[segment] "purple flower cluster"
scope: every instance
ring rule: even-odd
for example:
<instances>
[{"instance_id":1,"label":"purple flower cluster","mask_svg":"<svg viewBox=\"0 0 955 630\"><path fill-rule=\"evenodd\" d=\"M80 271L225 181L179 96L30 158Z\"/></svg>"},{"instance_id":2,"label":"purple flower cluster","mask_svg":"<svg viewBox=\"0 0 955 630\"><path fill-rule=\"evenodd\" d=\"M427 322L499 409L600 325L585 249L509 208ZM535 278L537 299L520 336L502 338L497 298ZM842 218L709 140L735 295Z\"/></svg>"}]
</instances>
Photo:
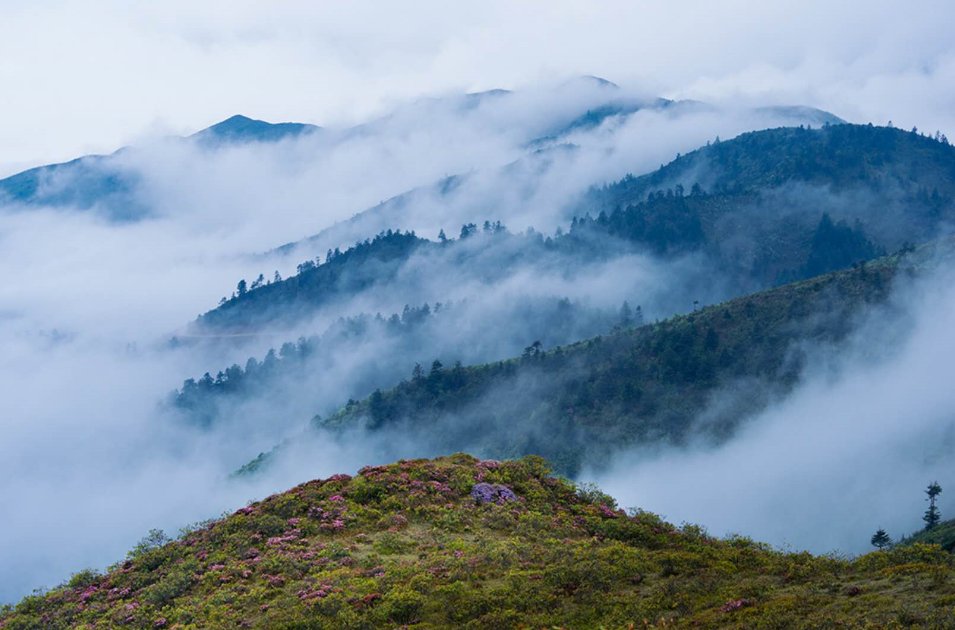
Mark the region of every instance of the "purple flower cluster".
<instances>
[{"instance_id":1,"label":"purple flower cluster","mask_svg":"<svg viewBox=\"0 0 955 630\"><path fill-rule=\"evenodd\" d=\"M471 491L471 497L479 504L491 503L502 504L518 500L517 496L509 487L499 484L493 484L481 482L474 485Z\"/></svg>"}]
</instances>

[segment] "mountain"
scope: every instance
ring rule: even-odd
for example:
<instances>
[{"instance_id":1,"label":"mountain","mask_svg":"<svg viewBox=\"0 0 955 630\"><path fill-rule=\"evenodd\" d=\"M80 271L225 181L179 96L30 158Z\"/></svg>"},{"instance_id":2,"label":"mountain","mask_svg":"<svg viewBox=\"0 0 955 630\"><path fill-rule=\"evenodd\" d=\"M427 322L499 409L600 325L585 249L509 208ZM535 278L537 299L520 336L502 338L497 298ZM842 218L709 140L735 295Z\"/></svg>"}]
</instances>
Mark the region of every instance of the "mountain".
<instances>
[{"instance_id":1,"label":"mountain","mask_svg":"<svg viewBox=\"0 0 955 630\"><path fill-rule=\"evenodd\" d=\"M323 265L308 260L298 266L298 274L283 280L279 279L255 286L248 290L242 289L230 299L224 300L220 306L200 316L197 323L201 330L245 330L276 321L293 321L313 314L315 309L337 298L352 296L377 284L387 283L394 278L403 263L421 247L435 247L435 243L418 237L412 232L388 231L342 252L330 252Z\"/></svg>"},{"instance_id":2,"label":"mountain","mask_svg":"<svg viewBox=\"0 0 955 630\"><path fill-rule=\"evenodd\" d=\"M126 147L108 155L94 155L81 157L64 163L40 166L0 179L0 203L12 203L27 206L75 207L80 209L101 208L113 219L124 220L137 219L148 213L148 209L135 194L143 175L125 159L140 148ZM268 143L301 136L319 131L320 127L297 123L270 123L236 115L179 141L194 141L204 148L212 149L229 145L252 143Z\"/></svg>"},{"instance_id":3,"label":"mountain","mask_svg":"<svg viewBox=\"0 0 955 630\"><path fill-rule=\"evenodd\" d=\"M119 158L126 149L122 149L110 155L85 156L65 163L36 167L0 180L0 204L10 203L20 205L68 206L86 209L99 205L116 209L110 213L114 219L127 220L141 217L147 211L132 197L139 179L136 173L124 167Z\"/></svg>"},{"instance_id":4,"label":"mountain","mask_svg":"<svg viewBox=\"0 0 955 630\"><path fill-rule=\"evenodd\" d=\"M268 426L275 428L274 418L308 418L318 409L322 414L334 412L346 399L366 397L377 388L391 386L407 374L409 365L417 361L430 363L438 355L466 363L481 363L519 353L528 339L537 335L549 346L567 343L608 331L620 321L619 308L599 309L568 299L528 297L497 306L493 318L476 316L473 302L440 302L406 307L390 316L366 313L338 319L321 333L300 337L212 374L186 379L168 403L189 425L205 427L226 423L234 427L253 425L267 408ZM173 345L196 343L193 337L176 337ZM512 321L508 331L501 331L498 325L501 320ZM462 345L464 335L474 342Z\"/></svg>"},{"instance_id":5,"label":"mountain","mask_svg":"<svg viewBox=\"0 0 955 630\"><path fill-rule=\"evenodd\" d=\"M870 263L703 308L657 323L618 329L609 334L565 346L546 349L538 342L527 347L519 358L468 367L436 364L420 369L392 389L378 390L362 401L352 401L327 418L313 418L314 433L293 440L294 448L307 453L311 440L375 439L386 450L394 444L393 457L462 450L503 458L540 453L565 474L576 475L583 466L598 467L623 448L667 444L683 444L696 439L716 444L729 439L742 422L785 394L798 382L812 348L835 347L852 331L859 317L874 310L888 298L897 277L917 273L926 260L951 247L947 245L899 254ZM287 454L288 443L260 456L241 470L243 474L255 473Z\"/></svg>"},{"instance_id":6,"label":"mountain","mask_svg":"<svg viewBox=\"0 0 955 630\"><path fill-rule=\"evenodd\" d=\"M653 173L593 190L581 204L568 232L542 241L534 237L509 238L501 256L463 246L460 239L437 243L416 237L378 237L325 261L307 261L298 276L235 297L199 319L203 326L260 326L274 319L304 318L335 299L345 299L373 287L391 286L393 291L406 291L392 282L429 252L444 251L455 263L431 264L432 278L445 274L507 274L510 264L536 264L546 250L548 264L573 269L582 258L606 260L638 252L673 260L694 252L709 260L710 282L727 286L725 298L842 268L913 243L929 242L955 221L955 148L942 141L890 128L843 124L814 129L782 128L744 134L682 156ZM449 194L462 183L451 178L443 184ZM394 202L394 212L402 212L413 199ZM440 301L441 295L418 295L419 301ZM340 277L356 278L346 286L336 279Z\"/></svg>"},{"instance_id":7,"label":"mountain","mask_svg":"<svg viewBox=\"0 0 955 630\"><path fill-rule=\"evenodd\" d=\"M951 620L951 602L954 596L952 557L936 546L922 544L876 552L852 560L776 551L746 538L715 539L695 525L674 526L647 512L618 510L612 499L593 487L579 487L551 475L540 457L503 462L458 455L432 460L416 460L363 468L355 476L343 475L312 481L245 507L224 518L199 524L172 542L156 530L104 575L90 569L76 574L65 584L0 610L0 629L97 627L168 628L207 627L294 628L449 627L476 628L535 627L788 627L946 627Z\"/></svg>"},{"instance_id":8,"label":"mountain","mask_svg":"<svg viewBox=\"0 0 955 630\"><path fill-rule=\"evenodd\" d=\"M310 256L329 247L341 246L385 229L398 227L409 228L433 223L433 216L440 215L446 228L481 219L489 207L506 208L511 219L531 206L543 203L557 205L548 211L556 217L570 219L577 200L591 185L602 182L605 175L601 172L591 180L557 194L557 188L568 185L569 176L581 170L575 160L581 157L585 166L590 159L604 159L618 150L614 137L639 112L658 114L677 125L684 117L701 114L719 115L722 111L701 102L629 97L611 84L585 78L580 81L597 85L600 97L582 105L586 110L570 110L524 141L525 152L517 159L495 168L463 172L411 189L364 210L313 235L278 247L275 251ZM743 115L753 129L780 125L839 124L846 122L830 113L807 107L765 107L746 111ZM494 94L497 99L514 93ZM485 98L484 94L468 96Z\"/></svg>"},{"instance_id":9,"label":"mountain","mask_svg":"<svg viewBox=\"0 0 955 630\"><path fill-rule=\"evenodd\" d=\"M290 122L280 123L271 123L254 119L241 115L235 115L225 120L193 134L190 138L195 140L204 146L213 147L231 144L274 142L318 132L321 128L314 125Z\"/></svg>"},{"instance_id":10,"label":"mountain","mask_svg":"<svg viewBox=\"0 0 955 630\"><path fill-rule=\"evenodd\" d=\"M955 150L944 136L933 137L888 127L841 124L812 129L803 127L774 129L743 134L729 141L718 141L679 157L656 171L639 177L630 176L616 183L594 191L585 204L606 212L643 201L653 192L681 189L690 192L696 190L722 194L758 193L785 198L794 196L815 197L812 201L833 208L842 207L840 215L862 221L879 239L888 239L901 228L903 234L894 236L920 242L932 236L939 220L950 212L955 191Z\"/></svg>"}]
</instances>

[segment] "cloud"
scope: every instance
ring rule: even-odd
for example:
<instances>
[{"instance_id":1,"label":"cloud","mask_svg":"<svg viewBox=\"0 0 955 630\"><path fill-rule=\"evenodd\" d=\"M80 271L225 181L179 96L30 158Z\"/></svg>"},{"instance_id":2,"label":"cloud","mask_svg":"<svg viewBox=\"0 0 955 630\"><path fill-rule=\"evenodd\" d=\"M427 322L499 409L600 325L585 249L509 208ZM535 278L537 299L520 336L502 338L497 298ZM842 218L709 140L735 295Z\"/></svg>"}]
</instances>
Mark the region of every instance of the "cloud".
<instances>
[{"instance_id":1,"label":"cloud","mask_svg":"<svg viewBox=\"0 0 955 630\"><path fill-rule=\"evenodd\" d=\"M949 383L947 364L955 348L955 338L948 324L955 312L951 267L911 285L899 285L892 305L869 314L844 347L815 349L800 386L791 395L750 421L735 437L719 448L703 445L688 448L636 451L618 457L609 471L589 475L624 504L662 513L670 520L701 523L716 535L737 533L782 546L819 552L865 552L872 533L882 526L896 539L921 528L925 486L937 478L944 488L955 472L948 454L955 441L955 394ZM950 516L955 502L943 495L942 512Z\"/></svg>"},{"instance_id":2,"label":"cloud","mask_svg":"<svg viewBox=\"0 0 955 630\"><path fill-rule=\"evenodd\" d=\"M159 131L189 132L237 112L264 118L336 125L363 121L414 97L502 87L511 88L581 74L603 75L623 85L668 97L812 104L858 120L953 131L951 76L955 50L946 30L955 8L941 0L921 0L907 5L903 16L892 1L834 4L816 0L793 5L734 0L683 3L678 7L662 2L610 2L597 11L564 1L540 6L498 2L446 5L428 1L392 6L369 2L350 3L347 8L325 3L292 2L266 8L251 2L194 4L177 1L157 5L104 2L6 2L0 12L0 68L6 87L0 117L11 122L0 133L0 170L72 157L91 150L107 151L141 136Z\"/></svg>"},{"instance_id":3,"label":"cloud","mask_svg":"<svg viewBox=\"0 0 955 630\"><path fill-rule=\"evenodd\" d=\"M38 586L51 586L78 569L117 560L151 527L176 528L316 474L353 470L377 458L373 446L319 453L291 475L266 478L253 488L228 485L224 476L260 452L301 430L313 413L341 405L343 392L370 374L386 387L418 360L426 363L438 356L478 361L507 357L537 337L534 306L566 296L581 302L583 312L614 311L624 299L640 299L648 313L677 311L681 284L663 280L664 271L699 278L698 265L671 266L639 256L579 267L576 278L557 267L522 265L494 275L495 249L474 244L484 263L459 271L460 260L420 257L411 262L393 286L368 291L328 308L300 325L244 344L206 343L168 347L167 338L232 290L238 280L279 269L287 276L301 255L256 255L276 245L327 226L376 201L456 172L474 173L476 183L446 207L437 203L397 217L391 227L455 228L458 221L502 218L547 229L565 221L561 197L583 189L593 179L659 158L711 131L745 124L741 118L712 112L683 119L650 114L572 137L581 148L578 154L559 152L546 169L508 167L528 153L525 143L601 99L590 81L534 91L491 107L456 97L407 105L365 126L272 145L233 146L212 153L185 142L154 139L116 156L117 167L136 176L135 201L149 210L141 220L116 222L96 209L6 206L0 210L0 268L11 270L0 287L0 394L6 402L0 451L0 490L17 509L1 525L0 600L11 600ZM343 315L399 311L405 305L448 300L468 305L409 354L370 335L355 344L334 344L305 392L282 400L263 398L238 408L235 420L207 433L176 424L159 403L182 379L216 371L299 335L319 333ZM575 337L595 334L594 324L582 319L577 329L565 322ZM372 230L336 237L335 246L371 235Z\"/></svg>"},{"instance_id":4,"label":"cloud","mask_svg":"<svg viewBox=\"0 0 955 630\"><path fill-rule=\"evenodd\" d=\"M165 346L167 336L230 292L239 278L293 270L302 253L255 255L325 228L381 201L456 173L470 176L456 197L426 197L395 217L374 217L355 230L327 231L308 255L390 228L454 232L464 220L500 219L513 228L552 229L568 219L569 200L591 184L650 169L712 138L781 122L753 116L750 105L806 103L848 118L952 130L953 45L945 30L955 9L942 2L916 2L900 20L893 2L840 7L815 1L792 7L734 1L681 4L614 2L599 10L564 1L538 6L499 2L466 5L353 3L232 3L14 2L0 7L0 121L0 173L135 143L116 163L142 177L137 199L152 210L141 222L114 223L94 210L4 207L0 213L0 327L0 396L5 400L0 447L0 492L12 508L0 523L0 600L12 600L37 586L54 584L76 569L117 559L151 526L172 530L308 476L355 469L378 458L373 447L319 452L253 488L224 483L224 474L308 421L292 407L255 409L245 421L259 432L198 431L173 424L157 403L183 379L263 352L273 338L242 345ZM324 329L335 317L441 299L469 299L470 319L458 320L421 353L453 346L466 334L497 333L482 350L502 354L525 329L493 328L501 303L533 290L537 299L569 294L589 307L608 308L632 294L650 295L662 314L679 309L658 265L643 259L621 259L585 271L600 281L587 284L525 266L493 283L412 272L389 291L369 292L325 312L303 329L277 331L276 338ZM601 74L621 84L626 97L698 98L718 105L680 116L649 110L566 138L577 146L530 158L526 143L606 96L594 83L565 81L580 74ZM929 422L941 371L912 352L899 359L925 380L904 380L905 373L861 365L858 379L815 383L774 413L825 414L810 402L829 398L854 419L857 409L846 402L865 383L888 395L898 377L899 401L926 390L933 394L911 404ZM327 132L299 141L229 148L212 153L164 137L187 134L237 112L274 121L291 120L321 124ZM890 480L865 467L886 492L857 528L903 528L888 507L912 495L911 513L927 473L945 475L930 462ZM738 459L692 453L666 492L621 495L683 518L665 499L693 489L696 469L731 470ZM339 405L339 387L375 350L372 337L359 355L333 357L342 374L323 379L316 407ZM839 443L894 435L887 404L871 408L872 434L837 425ZM817 476L780 455L777 482L808 474L807 488L824 493L825 473L849 473L819 462ZM731 502L772 540L802 540L756 519L771 501ZM717 531L736 526L731 513L703 502L700 512L680 503L689 521L708 519ZM741 446L796 438L773 416ZM499 87L522 89L513 97L474 106L459 93ZM642 493L666 470L650 460L635 478ZM776 488L755 474L756 496L773 498ZM834 451L864 465L870 461L851 449ZM915 424L913 436L933 435L934 426ZM852 477L854 486L871 492L874 483ZM871 447L892 458L881 438ZM832 545L849 541L833 529ZM928 357L941 348L921 342ZM813 496L793 494L802 506Z\"/></svg>"}]
</instances>

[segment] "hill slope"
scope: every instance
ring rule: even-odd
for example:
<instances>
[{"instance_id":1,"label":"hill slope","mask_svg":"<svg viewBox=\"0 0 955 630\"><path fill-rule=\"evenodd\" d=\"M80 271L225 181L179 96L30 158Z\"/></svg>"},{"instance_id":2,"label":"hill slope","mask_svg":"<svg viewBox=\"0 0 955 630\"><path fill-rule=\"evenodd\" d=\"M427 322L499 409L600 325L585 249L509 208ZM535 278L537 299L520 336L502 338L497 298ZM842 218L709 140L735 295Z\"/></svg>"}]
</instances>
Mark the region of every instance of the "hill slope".
<instances>
[{"instance_id":1,"label":"hill slope","mask_svg":"<svg viewBox=\"0 0 955 630\"><path fill-rule=\"evenodd\" d=\"M613 453L630 446L684 442L700 436L717 443L730 437L739 424L796 385L810 349L836 345L852 331L859 317L886 302L899 275L906 278L941 257L951 256L952 243L944 242L856 267L736 299L650 325L627 328L627 313L622 313L622 327L607 335L547 350L537 343L527 347L521 357L471 367L434 365L415 368L411 378L388 390L377 390L363 401L352 401L327 418L315 417L312 425L319 430L296 441L295 449L308 452L310 438L354 440L379 436L380 447L395 457L464 450L504 458L541 453L563 474L574 475L585 465L599 467ZM242 468L242 474L255 473L286 455L287 444L262 454Z\"/></svg>"},{"instance_id":2,"label":"hill slope","mask_svg":"<svg viewBox=\"0 0 955 630\"><path fill-rule=\"evenodd\" d=\"M688 194L705 193L734 196L759 194L765 202L751 205L753 210L738 217L736 225L726 225L716 240L725 241L739 228L750 230L749 222L765 223L767 210L777 208L770 221L800 221L799 207L816 209L810 220L825 212L851 223L859 220L876 243L891 250L906 241L917 243L934 238L940 222L951 221L955 196L955 150L944 136L929 137L888 127L842 124L813 129L798 127L773 129L742 134L731 140L713 143L678 158L652 173L637 177L632 176L592 192L583 207L608 213L646 200L653 192L684 189Z\"/></svg>"},{"instance_id":3,"label":"hill slope","mask_svg":"<svg viewBox=\"0 0 955 630\"><path fill-rule=\"evenodd\" d=\"M692 525L677 528L646 512L624 513L598 491L548 476L543 459L529 458L514 462L480 461L464 454L430 461L407 461L362 469L355 478L344 474L309 482L196 529L161 547L155 535L103 576L90 571L75 575L68 584L0 612L0 629L88 627L185 628L230 627L275 628L467 627L472 628L540 627L767 627L783 628L943 626L951 621L955 582L951 556L935 546L921 545L870 554L853 561L777 552L746 539L716 540Z\"/></svg>"},{"instance_id":4,"label":"hill slope","mask_svg":"<svg viewBox=\"0 0 955 630\"><path fill-rule=\"evenodd\" d=\"M732 295L740 295L771 286L836 270L912 243L921 243L939 237L955 220L955 150L948 142L890 128L842 124L817 129L783 128L753 132L697 150L644 177L631 177L590 193L567 232L546 240L547 264L572 270L582 257L607 260L636 252L651 253L667 260L693 252L708 259L712 284L723 283ZM344 298L352 294L316 281L334 270L308 260L302 273L277 286L250 292L220 307L202 318L201 323L262 324L288 311L319 308L332 294ZM434 276L457 274L506 275L512 264L538 264L542 256L534 238L517 245L513 238L502 255L462 248L453 240L443 243L456 264L435 264ZM360 291L373 284L389 285L420 251L434 251L436 243L421 239L420 246L391 252L380 278L370 278L362 256L334 260L335 276L353 273L369 281L354 285ZM417 295L416 301L441 301L441 295ZM451 191L461 183L452 178L443 183ZM396 211L413 202L411 198L396 203ZM371 248L356 246L374 257L375 241ZM513 256L514 248L522 248L521 256Z\"/></svg>"},{"instance_id":5,"label":"hill slope","mask_svg":"<svg viewBox=\"0 0 955 630\"><path fill-rule=\"evenodd\" d=\"M121 159L123 153L137 149L126 147L108 155L96 155L84 156L67 162L40 166L0 179L0 203L9 202L26 205L70 206L85 209L97 206L104 207L112 218L125 220L138 218L146 212L134 195L142 174ZM318 131L318 126L296 123L271 123L236 115L185 138L176 138L180 141L194 141L206 148L215 148L233 144L273 142Z\"/></svg>"},{"instance_id":6,"label":"hill slope","mask_svg":"<svg viewBox=\"0 0 955 630\"><path fill-rule=\"evenodd\" d=\"M920 543L940 545L944 549L950 552L955 552L955 519L939 522L936 526L928 530L922 530L902 539L899 544L906 545Z\"/></svg>"}]
</instances>

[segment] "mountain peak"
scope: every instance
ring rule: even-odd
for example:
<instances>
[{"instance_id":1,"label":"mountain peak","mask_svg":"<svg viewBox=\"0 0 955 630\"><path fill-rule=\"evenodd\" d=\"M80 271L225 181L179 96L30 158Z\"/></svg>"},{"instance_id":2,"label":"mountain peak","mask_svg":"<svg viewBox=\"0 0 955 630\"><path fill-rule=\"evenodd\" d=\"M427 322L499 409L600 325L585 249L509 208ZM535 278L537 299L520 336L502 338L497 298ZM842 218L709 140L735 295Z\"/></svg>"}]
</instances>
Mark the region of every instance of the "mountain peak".
<instances>
[{"instance_id":1,"label":"mountain peak","mask_svg":"<svg viewBox=\"0 0 955 630\"><path fill-rule=\"evenodd\" d=\"M194 134L190 137L205 145L239 144L253 142L276 142L287 138L300 136L318 131L320 127L308 124L288 122L273 123L248 117L239 113Z\"/></svg>"}]
</instances>

